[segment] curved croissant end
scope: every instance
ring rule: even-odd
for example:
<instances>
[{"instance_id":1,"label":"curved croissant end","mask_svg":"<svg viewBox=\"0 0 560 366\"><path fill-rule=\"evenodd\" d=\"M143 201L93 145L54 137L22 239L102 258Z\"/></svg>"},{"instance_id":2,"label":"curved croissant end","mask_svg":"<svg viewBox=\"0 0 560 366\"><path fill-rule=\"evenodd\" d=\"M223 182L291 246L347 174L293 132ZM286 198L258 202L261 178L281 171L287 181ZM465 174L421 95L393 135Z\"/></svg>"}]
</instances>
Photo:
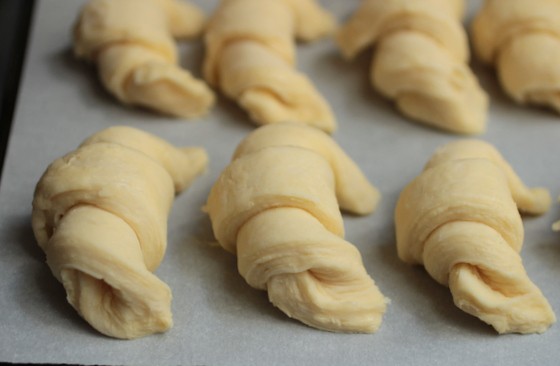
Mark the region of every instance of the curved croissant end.
<instances>
[{"instance_id":1,"label":"curved croissant end","mask_svg":"<svg viewBox=\"0 0 560 366\"><path fill-rule=\"evenodd\" d=\"M448 223L435 231L425 243L424 264L430 275L441 283L449 286L455 303L459 308L493 326L498 333L543 333L556 319L553 311L538 287L530 280L523 266L521 258L517 252L513 251L500 234L488 226L480 223L464 221Z\"/></svg>"},{"instance_id":2,"label":"curved croissant end","mask_svg":"<svg viewBox=\"0 0 560 366\"><path fill-rule=\"evenodd\" d=\"M166 219L177 189L183 189L205 169L206 154L198 149L186 154L157 137L126 127L119 126L102 131L88 139L76 150L52 163L38 182L33 201L32 223L34 233L39 245L46 254L48 264L53 274L66 288L68 302L95 328L108 336L129 339L167 330L172 325L170 308L171 292L166 284L152 274L162 260L166 246L167 226ZM185 165L193 160L193 166Z\"/></svg>"},{"instance_id":3,"label":"curved croissant end","mask_svg":"<svg viewBox=\"0 0 560 366\"><path fill-rule=\"evenodd\" d=\"M205 40L207 51L204 63L204 76L209 83L218 87L229 97L236 100L249 114L252 120L259 125L290 121L312 125L331 133L337 127L331 108L306 76L294 70L295 54L294 32L301 31L301 37L315 37L322 33L326 15L313 1L307 0L297 4L292 1L231 0L222 2L208 25ZM301 26L297 25L299 21L305 21ZM308 17L313 21L307 22Z\"/></svg>"},{"instance_id":4,"label":"curved croissant end","mask_svg":"<svg viewBox=\"0 0 560 366\"><path fill-rule=\"evenodd\" d=\"M442 0L415 1L407 0L392 1L376 0L365 0L347 23L340 30L337 36L337 43L342 52L347 58L351 58L367 46L375 46L370 78L372 84L379 93L395 101L402 113L412 119L451 132L463 134L479 134L485 131L488 98L467 64L469 56L466 34L459 19L462 14L463 2Z\"/></svg>"},{"instance_id":5,"label":"curved croissant end","mask_svg":"<svg viewBox=\"0 0 560 366\"><path fill-rule=\"evenodd\" d=\"M251 219L240 229L238 237L238 265L240 273L252 287L268 291L270 301L289 316L315 328L331 331L345 331L371 333L379 329L386 306L386 300L363 268L361 256L356 248L351 244L330 232L312 215L303 210L288 207L267 210Z\"/></svg>"},{"instance_id":6,"label":"curved croissant end","mask_svg":"<svg viewBox=\"0 0 560 366\"><path fill-rule=\"evenodd\" d=\"M211 219L214 233L220 244L227 250L237 254L239 271L249 284L255 288L268 290L270 300L286 314L307 324L325 330L345 332L373 332L378 328L386 306L386 301L364 269L359 252L349 243L343 240L344 228L335 193L335 176L331 163L324 158L320 151L333 145L325 142L323 135L308 132L300 126L278 124L260 128L240 145L233 160L221 175L211 190L206 207ZM351 166L342 170L354 174ZM273 139L268 144L265 140L264 135ZM277 138L271 137L277 132L283 135ZM326 154L336 158L338 152ZM353 186L359 190L361 182ZM301 135L310 141L302 141Z\"/></svg>"},{"instance_id":7,"label":"curved croissant end","mask_svg":"<svg viewBox=\"0 0 560 366\"><path fill-rule=\"evenodd\" d=\"M378 45L371 69L371 82L381 94L394 100L404 115L432 126L460 134L482 134L486 127L486 118L488 99L480 87L477 80L466 64L457 62L448 52L429 37L417 31L400 31L385 37Z\"/></svg>"},{"instance_id":8,"label":"curved croissant end","mask_svg":"<svg viewBox=\"0 0 560 366\"><path fill-rule=\"evenodd\" d=\"M548 106L560 112L560 72L555 61L560 55L560 28L558 18L560 10L560 3L553 0L540 0L536 2L525 0L487 0L475 18L472 25L473 43L476 53L481 60L496 67L502 87L513 100L520 104L531 104Z\"/></svg>"},{"instance_id":9,"label":"curved croissant end","mask_svg":"<svg viewBox=\"0 0 560 366\"><path fill-rule=\"evenodd\" d=\"M169 115L188 118L204 115L214 102L213 92L201 81L197 80L187 71L178 66L176 46L172 37L192 36L199 33L204 22L204 16L199 9L192 5L171 0L123 0L119 1L101 0L91 0L82 10L74 29L74 50L76 55L97 63L101 80L105 87L124 104L132 104L150 108Z\"/></svg>"},{"instance_id":10,"label":"curved croissant end","mask_svg":"<svg viewBox=\"0 0 560 366\"><path fill-rule=\"evenodd\" d=\"M505 174L512 197L520 211L527 214L536 215L540 215L548 211L551 205L551 199L550 194L546 188L528 188L515 172L511 166L494 146L482 140L461 140L445 145L437 150L426 165L425 169L450 161L464 159L473 159L477 158L489 160L496 164Z\"/></svg>"},{"instance_id":11,"label":"curved croissant end","mask_svg":"<svg viewBox=\"0 0 560 366\"><path fill-rule=\"evenodd\" d=\"M547 300L527 276L518 253L523 243L523 225L510 186L522 192L517 195L536 202L524 202L535 214L543 209L542 199L544 194L528 191L495 149L482 141L463 141L449 144L438 150L427 164L423 173L411 182L400 195L395 213L398 255L405 262L423 264L430 275L440 283L450 287L456 306L492 325L499 333L523 333L544 332L555 320L555 316Z\"/></svg>"},{"instance_id":12,"label":"curved croissant end","mask_svg":"<svg viewBox=\"0 0 560 366\"><path fill-rule=\"evenodd\" d=\"M344 210L361 215L369 214L375 210L380 199L380 193L367 179L360 169L336 143L332 138L325 133L314 128L299 124L291 123L280 123L272 125L264 126L254 131L240 143L233 155L233 159L258 151L264 148L275 146L296 146L311 150L319 154L328 161L334 173L336 194L339 206Z\"/></svg>"},{"instance_id":13,"label":"curved croissant end","mask_svg":"<svg viewBox=\"0 0 560 366\"><path fill-rule=\"evenodd\" d=\"M143 254L135 232L121 217L90 205L81 205L69 210L60 222L51 238L44 248L47 255L47 262L53 273L65 288L68 301L89 324L101 333L116 338L131 339L165 331L173 325L170 305L172 296L169 287L148 270L143 264Z\"/></svg>"}]
</instances>

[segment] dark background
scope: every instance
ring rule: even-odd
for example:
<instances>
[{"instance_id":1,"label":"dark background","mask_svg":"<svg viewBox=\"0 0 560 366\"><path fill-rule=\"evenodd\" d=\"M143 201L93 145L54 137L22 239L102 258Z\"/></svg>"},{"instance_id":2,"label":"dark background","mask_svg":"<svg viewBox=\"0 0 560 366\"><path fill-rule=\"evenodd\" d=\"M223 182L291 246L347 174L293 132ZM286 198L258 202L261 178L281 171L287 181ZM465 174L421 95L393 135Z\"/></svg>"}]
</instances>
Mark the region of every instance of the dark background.
<instances>
[{"instance_id":1,"label":"dark background","mask_svg":"<svg viewBox=\"0 0 560 366\"><path fill-rule=\"evenodd\" d=\"M2 48L0 52L0 179L1 177L7 142L13 117L14 109L16 103L20 78L25 55L26 45L29 32L29 27L33 11L34 4L34 0L0 0L0 44Z\"/></svg>"}]
</instances>

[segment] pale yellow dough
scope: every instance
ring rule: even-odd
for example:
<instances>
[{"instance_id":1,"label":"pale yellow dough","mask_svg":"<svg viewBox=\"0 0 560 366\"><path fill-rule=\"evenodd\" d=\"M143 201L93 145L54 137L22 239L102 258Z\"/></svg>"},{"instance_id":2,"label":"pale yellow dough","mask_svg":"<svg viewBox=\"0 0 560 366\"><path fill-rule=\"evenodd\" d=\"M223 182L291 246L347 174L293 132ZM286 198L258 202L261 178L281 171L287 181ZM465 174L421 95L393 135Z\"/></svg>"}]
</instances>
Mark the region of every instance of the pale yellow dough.
<instances>
[{"instance_id":1,"label":"pale yellow dough","mask_svg":"<svg viewBox=\"0 0 560 366\"><path fill-rule=\"evenodd\" d=\"M218 88L228 97L237 101L249 114L252 120L259 125L290 121L312 125L331 133L337 126L331 109L326 100L320 95L307 76L294 69L295 57L295 45L294 38L310 41L325 35L334 30L335 20L313 0L222 0L218 8L208 24L205 35L206 55L204 63L204 76L209 83Z\"/></svg>"},{"instance_id":2,"label":"pale yellow dough","mask_svg":"<svg viewBox=\"0 0 560 366\"><path fill-rule=\"evenodd\" d=\"M460 22L464 5L462 0L399 0L395 1L377 0L364 0L350 19L338 32L336 39L340 49L345 57L351 59L367 47L375 46L370 78L373 86L383 95L395 101L402 113L412 119L448 131L461 134L480 134L485 130L488 101L486 93L481 89L476 78L467 65L469 54L466 34Z\"/></svg>"},{"instance_id":3,"label":"pale yellow dough","mask_svg":"<svg viewBox=\"0 0 560 366\"><path fill-rule=\"evenodd\" d=\"M101 80L105 87L124 104L139 105L170 115L187 118L195 117L205 114L214 102L214 94L203 81L195 79L190 73L179 66L176 46L173 37L180 38L196 36L201 32L205 19L203 13L195 6L183 1L173 0L90 0L83 8L74 28L74 51L77 56L96 63L98 68Z\"/></svg>"},{"instance_id":4,"label":"pale yellow dough","mask_svg":"<svg viewBox=\"0 0 560 366\"><path fill-rule=\"evenodd\" d=\"M39 245L46 254L47 262L53 274L64 286L69 302L85 320L101 333L114 337L128 339L165 331L172 326L170 288L152 273L159 265L165 253L167 232L167 216L175 195L190 185L195 178L205 170L208 159L205 150L198 148L179 149L159 138L131 127L117 126L102 131L89 138L76 150L53 162L38 182L33 201L32 224L34 233Z\"/></svg>"},{"instance_id":5,"label":"pale yellow dough","mask_svg":"<svg viewBox=\"0 0 560 366\"><path fill-rule=\"evenodd\" d=\"M474 140L452 142L439 149L429 161L421 175L416 178L404 189L399 198L395 213L397 247L399 258L407 263L424 265L428 273L441 284L449 286L455 303L458 307L491 325L500 333L540 333L546 331L556 320L555 315L548 302L539 289L528 277L519 254L523 243L524 232L519 210L534 215L542 214L549 209L551 201L548 191L542 188L527 188L500 154L486 142Z\"/></svg>"},{"instance_id":6,"label":"pale yellow dough","mask_svg":"<svg viewBox=\"0 0 560 366\"><path fill-rule=\"evenodd\" d=\"M374 211L380 195L345 153L323 132L311 127L294 123L280 123L261 127L241 142L230 165L224 170L211 191L205 208L210 216L215 236L224 249L237 254L239 272L252 287L268 291L270 301L289 316L313 327L336 332L374 332L379 328L387 302L365 270L359 251L350 243L344 240L344 228L337 199L346 210L358 214L366 214Z\"/></svg>"},{"instance_id":7,"label":"pale yellow dough","mask_svg":"<svg viewBox=\"0 0 560 366\"><path fill-rule=\"evenodd\" d=\"M482 8L475 18L472 25L474 49L481 60L496 67L502 86L508 95L519 104L531 104L547 106L560 113L560 69L557 64L560 57L560 0L486 0Z\"/></svg>"}]
</instances>

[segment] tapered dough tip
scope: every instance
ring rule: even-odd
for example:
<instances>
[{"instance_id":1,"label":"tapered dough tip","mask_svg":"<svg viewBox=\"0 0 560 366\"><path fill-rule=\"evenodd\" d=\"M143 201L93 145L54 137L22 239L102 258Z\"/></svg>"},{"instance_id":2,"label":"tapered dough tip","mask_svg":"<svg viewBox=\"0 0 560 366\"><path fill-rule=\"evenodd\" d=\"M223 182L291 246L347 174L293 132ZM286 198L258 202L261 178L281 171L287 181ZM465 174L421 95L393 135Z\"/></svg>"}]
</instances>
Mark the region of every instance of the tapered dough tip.
<instances>
[{"instance_id":1,"label":"tapered dough tip","mask_svg":"<svg viewBox=\"0 0 560 366\"><path fill-rule=\"evenodd\" d=\"M209 160L208 155L204 148L196 147L183 147L178 150L186 156L186 160L177 160L174 164L174 171L177 173L174 178L175 184L175 189L178 194L188 188L196 177L206 173Z\"/></svg>"},{"instance_id":2,"label":"tapered dough tip","mask_svg":"<svg viewBox=\"0 0 560 366\"><path fill-rule=\"evenodd\" d=\"M522 211L523 213L533 215L539 215L543 214L549 210L551 206L552 202L551 196L548 190L544 188L531 188L530 192L532 196L532 205L529 207L524 207Z\"/></svg>"},{"instance_id":3,"label":"tapered dough tip","mask_svg":"<svg viewBox=\"0 0 560 366\"><path fill-rule=\"evenodd\" d=\"M179 149L188 156L191 161L192 170L193 170L199 173L204 173L206 170L208 165L209 159L208 155L205 149L200 147L184 147Z\"/></svg>"},{"instance_id":4,"label":"tapered dough tip","mask_svg":"<svg viewBox=\"0 0 560 366\"><path fill-rule=\"evenodd\" d=\"M378 189L369 183L368 186L362 186L360 191L355 193L352 198L351 202L348 201L344 203L340 202L342 208L354 214L362 216L363 215L367 215L372 213L377 209L378 205L381 200L381 195Z\"/></svg>"},{"instance_id":5,"label":"tapered dough tip","mask_svg":"<svg viewBox=\"0 0 560 366\"><path fill-rule=\"evenodd\" d=\"M353 60L356 56L356 51L352 49L349 47L346 38L343 27L335 32L333 38L344 60L349 61Z\"/></svg>"},{"instance_id":6,"label":"tapered dough tip","mask_svg":"<svg viewBox=\"0 0 560 366\"><path fill-rule=\"evenodd\" d=\"M175 5L171 11L173 12L171 19L171 26L173 35L178 38L187 38L199 36L204 30L207 21L207 17L203 11L195 5L185 1L179 1L173 0L174 4Z\"/></svg>"}]
</instances>

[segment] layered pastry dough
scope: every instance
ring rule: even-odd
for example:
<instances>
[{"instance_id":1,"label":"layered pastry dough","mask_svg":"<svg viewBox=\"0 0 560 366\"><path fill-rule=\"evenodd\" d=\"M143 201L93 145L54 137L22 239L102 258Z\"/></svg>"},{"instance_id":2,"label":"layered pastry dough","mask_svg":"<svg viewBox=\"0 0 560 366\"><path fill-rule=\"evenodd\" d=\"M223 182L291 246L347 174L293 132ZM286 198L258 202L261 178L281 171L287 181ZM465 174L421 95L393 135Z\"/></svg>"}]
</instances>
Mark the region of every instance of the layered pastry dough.
<instances>
[{"instance_id":1,"label":"layered pastry dough","mask_svg":"<svg viewBox=\"0 0 560 366\"><path fill-rule=\"evenodd\" d=\"M479 134L485 130L488 99L467 64L469 56L468 45L465 32L460 21L463 11L463 0L399 0L395 1L377 0L364 0L350 20L338 31L337 42L344 56L349 59L354 58L359 52L372 45L376 47L372 63L370 79L374 87L383 95L395 101L402 113L410 118L435 127L461 134Z\"/></svg>"},{"instance_id":2,"label":"layered pastry dough","mask_svg":"<svg viewBox=\"0 0 560 366\"><path fill-rule=\"evenodd\" d=\"M539 289L528 277L519 254L523 242L524 230L519 211L537 215L546 212L550 205L550 197L547 190L540 188L528 189L492 145L474 140L449 143L434 154L420 176L413 180L401 193L396 207L395 218L398 255L404 262L423 264L430 275L441 284L449 286L455 303L458 307L491 325L500 333L525 333L544 332L555 320L555 316L549 304Z\"/></svg>"},{"instance_id":3,"label":"layered pastry dough","mask_svg":"<svg viewBox=\"0 0 560 366\"><path fill-rule=\"evenodd\" d=\"M212 85L218 88L227 96L233 99L248 112L254 122L258 124L267 124L290 121L313 125L328 132L333 131L336 126L333 114L328 104L315 88L307 77L294 69L295 57L294 37L310 42L332 31L335 25L333 17L312 0L222 0L218 8L210 21L205 35L206 53L204 68L205 79Z\"/></svg>"},{"instance_id":4,"label":"layered pastry dough","mask_svg":"<svg viewBox=\"0 0 560 366\"><path fill-rule=\"evenodd\" d=\"M239 272L252 287L268 291L270 301L288 315L316 328L341 332L375 332L380 325L386 306L386 301L364 268L360 254L354 246L343 239L344 229L337 199L345 210L359 214L373 212L380 195L342 150L323 132L305 125L283 123L261 127L243 141L238 148L233 160L221 175L210 192L206 207L211 219L215 236L224 249L237 254Z\"/></svg>"},{"instance_id":5,"label":"layered pastry dough","mask_svg":"<svg viewBox=\"0 0 560 366\"><path fill-rule=\"evenodd\" d=\"M207 159L205 151L199 148L177 148L150 134L128 127L117 126L101 131L87 140L76 150L53 162L38 182L33 201L32 223L34 233L39 245L46 254L47 262L53 274L64 285L69 303L98 331L109 336L128 339L164 331L172 326L172 318L170 309L171 293L169 287L152 273L160 263L165 253L167 232L167 216L175 195L190 185L196 176L205 170Z\"/></svg>"},{"instance_id":6,"label":"layered pastry dough","mask_svg":"<svg viewBox=\"0 0 560 366\"><path fill-rule=\"evenodd\" d=\"M474 49L481 60L496 67L502 87L510 97L518 103L548 106L560 113L560 69L557 64L560 57L560 2L556 0L486 0L482 8L475 18L472 28Z\"/></svg>"},{"instance_id":7,"label":"layered pastry dough","mask_svg":"<svg viewBox=\"0 0 560 366\"><path fill-rule=\"evenodd\" d=\"M123 103L142 106L170 115L187 118L199 116L207 112L214 101L214 95L204 82L196 79L187 71L179 67L176 47L173 37L182 38L196 36L202 29L205 18L200 10L187 2L175 0L90 0L81 11L74 29L74 52L79 57L96 63L103 86Z\"/></svg>"}]
</instances>

